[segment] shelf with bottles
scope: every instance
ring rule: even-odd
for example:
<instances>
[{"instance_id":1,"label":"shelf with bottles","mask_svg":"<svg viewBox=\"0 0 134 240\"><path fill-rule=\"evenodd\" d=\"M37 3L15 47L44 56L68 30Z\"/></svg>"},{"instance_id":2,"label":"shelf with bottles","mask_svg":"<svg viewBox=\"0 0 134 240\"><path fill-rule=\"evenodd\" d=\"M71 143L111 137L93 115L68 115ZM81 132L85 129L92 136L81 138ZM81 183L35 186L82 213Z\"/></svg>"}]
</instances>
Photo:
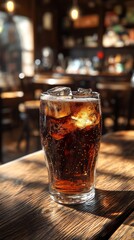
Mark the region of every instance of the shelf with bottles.
<instances>
[{"instance_id":1,"label":"shelf with bottles","mask_svg":"<svg viewBox=\"0 0 134 240\"><path fill-rule=\"evenodd\" d=\"M84 15L73 21L68 17L67 16L63 18L62 25L61 24L60 29L61 34L60 36L61 44L63 48L72 48L77 46L86 47L98 47L99 31L99 14L95 13L91 14L89 13L88 15Z\"/></svg>"},{"instance_id":2,"label":"shelf with bottles","mask_svg":"<svg viewBox=\"0 0 134 240\"><path fill-rule=\"evenodd\" d=\"M93 75L91 76L103 75L112 76L120 76L124 77L131 73L132 70L134 65L133 54L127 53L128 54L120 53L112 53L105 55L103 51L101 50L96 51L98 52L92 52L92 55L86 54L81 55L81 56L74 54L74 56L64 57L62 54L62 64L65 60L65 63L63 69L61 64L60 63L56 69L68 74Z\"/></svg>"},{"instance_id":3,"label":"shelf with bottles","mask_svg":"<svg viewBox=\"0 0 134 240\"><path fill-rule=\"evenodd\" d=\"M63 35L62 38L62 48L65 49L78 48L80 47L84 49L89 48L97 48L99 47L98 40L98 34L96 33L92 34L87 34L84 36L80 35L82 36L67 36Z\"/></svg>"},{"instance_id":4,"label":"shelf with bottles","mask_svg":"<svg viewBox=\"0 0 134 240\"><path fill-rule=\"evenodd\" d=\"M119 74L123 74L130 73L132 70L134 65L133 54L128 53L126 54L122 54L115 52L117 53L112 53L106 56L105 57L103 69L108 72L112 74L116 73Z\"/></svg>"},{"instance_id":5,"label":"shelf with bottles","mask_svg":"<svg viewBox=\"0 0 134 240\"><path fill-rule=\"evenodd\" d=\"M116 2L113 5L109 7L107 6L105 10L104 25L104 34L102 38L102 43L103 47L126 47L130 46L134 47L134 2L132 1L125 1L121 3Z\"/></svg>"},{"instance_id":6,"label":"shelf with bottles","mask_svg":"<svg viewBox=\"0 0 134 240\"><path fill-rule=\"evenodd\" d=\"M121 12L122 8L122 4L120 5L114 6L109 10L108 10L104 8L104 16L103 23L100 24L102 25L91 27L83 27L85 28L80 27L76 28L72 25L70 27L66 27L64 31L62 31L61 40L61 44L63 48L75 48L79 46L84 49L89 48L93 48L102 47L108 49L112 48L116 48L121 49L125 47L129 50L134 47L134 4L133 2L133 7L129 7L125 5L126 9L126 11L125 12ZM100 15L99 18L101 19Z\"/></svg>"}]
</instances>

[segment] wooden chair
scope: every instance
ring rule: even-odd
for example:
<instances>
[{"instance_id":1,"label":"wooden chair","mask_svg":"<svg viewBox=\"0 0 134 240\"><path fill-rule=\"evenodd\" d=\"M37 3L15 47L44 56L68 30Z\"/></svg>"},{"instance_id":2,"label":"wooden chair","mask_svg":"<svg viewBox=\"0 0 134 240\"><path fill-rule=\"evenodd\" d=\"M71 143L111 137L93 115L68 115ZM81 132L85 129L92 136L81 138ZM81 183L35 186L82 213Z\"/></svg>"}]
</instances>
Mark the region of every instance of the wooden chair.
<instances>
[{"instance_id":1,"label":"wooden chair","mask_svg":"<svg viewBox=\"0 0 134 240\"><path fill-rule=\"evenodd\" d=\"M110 117L113 121L114 122L113 129L114 131L119 130L119 117L122 116L126 118L128 122L128 111L130 103L131 89L131 84L127 82L117 82L113 83L109 82L98 82L96 85L97 91L100 92L101 97L102 109L102 120L103 132L104 134L107 130L106 123L105 125L106 118Z\"/></svg>"},{"instance_id":2,"label":"wooden chair","mask_svg":"<svg viewBox=\"0 0 134 240\"><path fill-rule=\"evenodd\" d=\"M23 100L24 93L21 91L11 91L9 92L3 92L1 93L2 109L2 128L6 130L8 126L11 128L18 124L19 117L18 110L18 106Z\"/></svg>"},{"instance_id":3,"label":"wooden chair","mask_svg":"<svg viewBox=\"0 0 134 240\"><path fill-rule=\"evenodd\" d=\"M1 90L0 97L0 158L2 163L2 157L3 139L3 133L6 131L13 131L17 126L18 128L19 122L19 115L18 108L19 104L23 101L23 95L24 95L22 91L18 91L2 92Z\"/></svg>"}]
</instances>

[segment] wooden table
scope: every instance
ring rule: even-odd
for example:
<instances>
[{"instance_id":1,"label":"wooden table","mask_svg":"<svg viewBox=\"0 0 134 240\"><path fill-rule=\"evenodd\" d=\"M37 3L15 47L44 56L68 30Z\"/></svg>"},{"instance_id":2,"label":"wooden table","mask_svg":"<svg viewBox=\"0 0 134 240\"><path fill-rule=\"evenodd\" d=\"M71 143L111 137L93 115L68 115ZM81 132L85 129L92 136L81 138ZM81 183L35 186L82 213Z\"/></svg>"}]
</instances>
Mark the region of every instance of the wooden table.
<instances>
[{"instance_id":1,"label":"wooden table","mask_svg":"<svg viewBox=\"0 0 134 240\"><path fill-rule=\"evenodd\" d=\"M132 217L134 205L134 186L133 175L134 171L133 167L134 153L134 131L119 132L105 135L102 139L101 148L98 161L97 170L96 195L95 200L83 204L66 206L58 204L51 200L48 191L48 183L47 171L42 151L36 152L32 154L11 162L0 167L0 178L1 182L0 189L0 239L3 240L56 240L75 240L112 239L122 239L126 240L130 239L134 239L134 227L132 223Z\"/></svg>"}]
</instances>

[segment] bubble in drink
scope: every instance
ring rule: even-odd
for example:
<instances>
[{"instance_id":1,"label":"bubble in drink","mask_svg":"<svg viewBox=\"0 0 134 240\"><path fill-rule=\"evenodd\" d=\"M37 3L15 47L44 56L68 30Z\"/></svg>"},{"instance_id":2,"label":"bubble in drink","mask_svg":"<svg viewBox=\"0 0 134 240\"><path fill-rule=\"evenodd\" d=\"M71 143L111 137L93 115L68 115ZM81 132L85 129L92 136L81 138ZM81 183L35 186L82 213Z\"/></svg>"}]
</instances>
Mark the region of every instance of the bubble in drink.
<instances>
[{"instance_id":1,"label":"bubble in drink","mask_svg":"<svg viewBox=\"0 0 134 240\"><path fill-rule=\"evenodd\" d=\"M49 171L50 192L56 192L73 195L77 194L86 193L90 191L94 185L94 181L95 167L100 143L101 129L101 123L100 100L94 97L94 94L90 91L89 97L83 98L85 97L75 97L76 91L74 95L73 93L73 98L69 99L63 98L62 100L58 100L50 97L41 101L40 114L41 138L43 148L47 159L47 163ZM80 91L78 92L84 93Z\"/></svg>"}]
</instances>

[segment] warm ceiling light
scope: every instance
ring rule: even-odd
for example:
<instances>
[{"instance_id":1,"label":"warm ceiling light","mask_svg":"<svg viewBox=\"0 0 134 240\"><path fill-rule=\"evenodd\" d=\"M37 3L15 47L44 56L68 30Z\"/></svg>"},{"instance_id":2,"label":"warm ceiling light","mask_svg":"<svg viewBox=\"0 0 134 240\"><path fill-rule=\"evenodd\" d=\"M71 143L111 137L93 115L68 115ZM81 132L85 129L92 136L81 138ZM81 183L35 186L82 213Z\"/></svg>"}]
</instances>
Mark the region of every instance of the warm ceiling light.
<instances>
[{"instance_id":1,"label":"warm ceiling light","mask_svg":"<svg viewBox=\"0 0 134 240\"><path fill-rule=\"evenodd\" d=\"M70 15L73 20L76 20L79 16L79 9L77 7L73 7L70 11Z\"/></svg>"},{"instance_id":2,"label":"warm ceiling light","mask_svg":"<svg viewBox=\"0 0 134 240\"><path fill-rule=\"evenodd\" d=\"M12 1L7 1L6 3L6 7L7 11L11 13L14 12L15 7L15 3Z\"/></svg>"},{"instance_id":3,"label":"warm ceiling light","mask_svg":"<svg viewBox=\"0 0 134 240\"><path fill-rule=\"evenodd\" d=\"M74 20L78 19L79 15L80 15L80 11L77 4L76 0L74 0L73 3L73 5L70 11L70 17Z\"/></svg>"}]
</instances>

